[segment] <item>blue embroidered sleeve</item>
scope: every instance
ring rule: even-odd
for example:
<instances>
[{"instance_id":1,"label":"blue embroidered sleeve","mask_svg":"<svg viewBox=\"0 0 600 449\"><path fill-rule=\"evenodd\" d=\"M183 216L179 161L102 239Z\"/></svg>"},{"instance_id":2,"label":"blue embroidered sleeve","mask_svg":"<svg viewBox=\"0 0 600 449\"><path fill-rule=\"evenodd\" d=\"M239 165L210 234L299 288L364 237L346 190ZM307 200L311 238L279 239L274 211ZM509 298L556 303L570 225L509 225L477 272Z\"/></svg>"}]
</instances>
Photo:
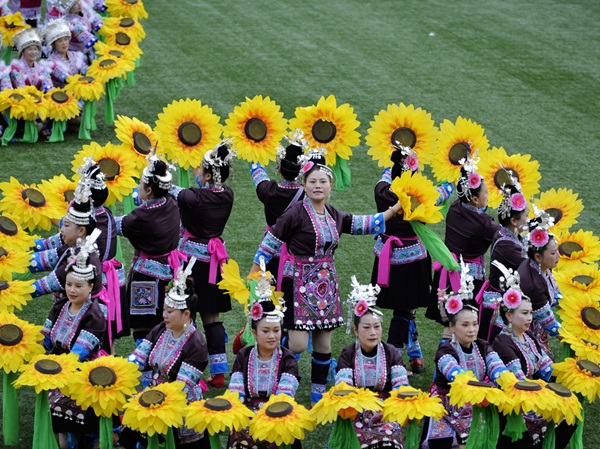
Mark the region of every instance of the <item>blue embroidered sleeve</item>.
<instances>
[{"instance_id":1,"label":"blue embroidered sleeve","mask_svg":"<svg viewBox=\"0 0 600 449\"><path fill-rule=\"evenodd\" d=\"M279 383L277 387L276 394L284 393L291 397L295 397L297 389L299 384L298 379L294 375L287 373L282 373Z\"/></svg>"},{"instance_id":2,"label":"blue embroidered sleeve","mask_svg":"<svg viewBox=\"0 0 600 449\"><path fill-rule=\"evenodd\" d=\"M254 258L254 262L258 264L261 256L263 256L266 264L275 256L279 255L281 247L284 242L278 239L270 232L267 232L260 245L256 253Z\"/></svg>"},{"instance_id":3,"label":"blue embroidered sleeve","mask_svg":"<svg viewBox=\"0 0 600 449\"><path fill-rule=\"evenodd\" d=\"M242 372L233 372L231 375L229 384L228 389L233 392L237 392L241 401L244 402L245 400L245 390L243 374Z\"/></svg>"},{"instance_id":4,"label":"blue embroidered sleeve","mask_svg":"<svg viewBox=\"0 0 600 449\"><path fill-rule=\"evenodd\" d=\"M542 307L533 311L533 319L539 322L546 331L552 336L558 336L558 331L561 327L560 323L557 322L549 303L545 303L547 304Z\"/></svg>"},{"instance_id":5,"label":"blue embroidered sleeve","mask_svg":"<svg viewBox=\"0 0 600 449\"><path fill-rule=\"evenodd\" d=\"M117 235L123 236L122 225L122 221L124 217L125 216L117 216L119 217L114 217L115 221L115 225Z\"/></svg>"},{"instance_id":6,"label":"blue embroidered sleeve","mask_svg":"<svg viewBox=\"0 0 600 449\"><path fill-rule=\"evenodd\" d=\"M380 180L377 182L384 182L388 184L390 184L392 183L391 172L391 168L385 168L382 173Z\"/></svg>"},{"instance_id":7,"label":"blue embroidered sleeve","mask_svg":"<svg viewBox=\"0 0 600 449\"><path fill-rule=\"evenodd\" d=\"M49 249L37 252L34 252L30 261L29 271L32 273L36 273L40 272L53 270L58 262L58 258L59 260L57 249Z\"/></svg>"},{"instance_id":8,"label":"blue embroidered sleeve","mask_svg":"<svg viewBox=\"0 0 600 449\"><path fill-rule=\"evenodd\" d=\"M351 235L364 235L373 234L377 235L385 232L385 221L383 212L372 215L353 215L352 220Z\"/></svg>"},{"instance_id":9,"label":"blue embroidered sleeve","mask_svg":"<svg viewBox=\"0 0 600 449\"><path fill-rule=\"evenodd\" d=\"M254 162L250 164L250 171L254 186L257 187L261 182L270 180L266 171L259 162Z\"/></svg>"},{"instance_id":10,"label":"blue embroidered sleeve","mask_svg":"<svg viewBox=\"0 0 600 449\"><path fill-rule=\"evenodd\" d=\"M505 365L495 351L489 351L485 358L488 375L491 381L496 382L502 372L506 371L507 369Z\"/></svg>"},{"instance_id":11,"label":"blue embroidered sleeve","mask_svg":"<svg viewBox=\"0 0 600 449\"><path fill-rule=\"evenodd\" d=\"M46 318L41 332L43 336L43 342L44 348L48 351L49 351L53 348L53 344L50 337L51 332L53 324L51 320L47 318Z\"/></svg>"},{"instance_id":12,"label":"blue embroidered sleeve","mask_svg":"<svg viewBox=\"0 0 600 449\"><path fill-rule=\"evenodd\" d=\"M335 383L336 385L342 382L344 382L349 385L353 386L354 385L353 374L353 370L350 368L343 368L339 370L336 372Z\"/></svg>"},{"instance_id":13,"label":"blue embroidered sleeve","mask_svg":"<svg viewBox=\"0 0 600 449\"><path fill-rule=\"evenodd\" d=\"M176 185L172 185L171 192L172 195L177 199L179 195L179 194L185 189L181 187Z\"/></svg>"},{"instance_id":14,"label":"blue embroidered sleeve","mask_svg":"<svg viewBox=\"0 0 600 449\"><path fill-rule=\"evenodd\" d=\"M32 294L33 298L41 296L47 294L55 292L59 292L63 290L63 287L57 277L55 272L51 272L51 273L43 277L38 279L34 282L33 286L35 290Z\"/></svg>"},{"instance_id":15,"label":"blue embroidered sleeve","mask_svg":"<svg viewBox=\"0 0 600 449\"><path fill-rule=\"evenodd\" d=\"M507 369L511 371L519 380L523 380L527 377L526 376L522 369L519 359L515 359L510 361L510 362L506 364Z\"/></svg>"},{"instance_id":16,"label":"blue embroidered sleeve","mask_svg":"<svg viewBox=\"0 0 600 449\"><path fill-rule=\"evenodd\" d=\"M438 369L444 376L448 381L453 381L456 375L464 371L455 358L451 354L446 354L441 357L438 361Z\"/></svg>"},{"instance_id":17,"label":"blue embroidered sleeve","mask_svg":"<svg viewBox=\"0 0 600 449\"><path fill-rule=\"evenodd\" d=\"M34 240L35 244L34 252L37 252L51 249L55 249L62 245L63 243L59 233L54 235L47 238L39 238Z\"/></svg>"},{"instance_id":18,"label":"blue embroidered sleeve","mask_svg":"<svg viewBox=\"0 0 600 449\"><path fill-rule=\"evenodd\" d=\"M436 206L438 206L445 202L451 196L454 191L454 185L451 183L445 182L437 186L437 191L438 189L439 196L436 202Z\"/></svg>"},{"instance_id":19,"label":"blue embroidered sleeve","mask_svg":"<svg viewBox=\"0 0 600 449\"><path fill-rule=\"evenodd\" d=\"M405 367L401 365L396 365L391 367L391 384L393 390L397 389L401 386L409 386L408 377L407 371Z\"/></svg>"},{"instance_id":20,"label":"blue embroidered sleeve","mask_svg":"<svg viewBox=\"0 0 600 449\"><path fill-rule=\"evenodd\" d=\"M184 362L183 361L178 372L176 380L184 382L185 385L184 390L186 393L188 402L192 402L200 400L203 398L202 393L202 389L198 383L202 377L202 371Z\"/></svg>"},{"instance_id":21,"label":"blue embroidered sleeve","mask_svg":"<svg viewBox=\"0 0 600 449\"><path fill-rule=\"evenodd\" d=\"M149 355L152 349L152 345L150 341L143 339L139 345L135 349L132 354L128 358L128 360L137 364L140 370L142 371L146 368Z\"/></svg>"},{"instance_id":22,"label":"blue embroidered sleeve","mask_svg":"<svg viewBox=\"0 0 600 449\"><path fill-rule=\"evenodd\" d=\"M99 346L100 340L94 334L82 329L77 339L70 352L78 355L80 362L85 360L92 351Z\"/></svg>"},{"instance_id":23,"label":"blue embroidered sleeve","mask_svg":"<svg viewBox=\"0 0 600 449\"><path fill-rule=\"evenodd\" d=\"M540 368L538 373L541 378L548 382L553 372L553 368L552 366L553 362L546 352L542 349L542 359L540 363Z\"/></svg>"}]
</instances>

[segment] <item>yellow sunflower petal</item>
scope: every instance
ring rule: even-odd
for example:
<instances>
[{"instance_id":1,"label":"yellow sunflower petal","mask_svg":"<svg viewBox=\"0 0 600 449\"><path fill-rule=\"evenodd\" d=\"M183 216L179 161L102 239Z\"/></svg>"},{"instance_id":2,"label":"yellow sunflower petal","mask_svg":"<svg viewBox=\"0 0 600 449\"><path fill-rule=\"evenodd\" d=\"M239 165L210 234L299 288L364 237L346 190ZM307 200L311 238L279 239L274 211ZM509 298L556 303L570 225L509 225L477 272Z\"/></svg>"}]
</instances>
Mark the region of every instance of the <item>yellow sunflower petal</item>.
<instances>
[{"instance_id":1,"label":"yellow sunflower petal","mask_svg":"<svg viewBox=\"0 0 600 449\"><path fill-rule=\"evenodd\" d=\"M97 162L101 170L105 175L105 180L109 193L108 199L105 203L106 206L111 206L117 201L122 201L125 196L129 195L138 184L136 180L140 175L140 171L136 169L136 162L131 153L121 146L114 145L110 142L103 146L94 141L89 144L83 146L82 150L75 154L73 161L71 162L73 171L77 180L80 176L76 170L83 165L85 157L90 157Z\"/></svg>"},{"instance_id":2,"label":"yellow sunflower petal","mask_svg":"<svg viewBox=\"0 0 600 449\"><path fill-rule=\"evenodd\" d=\"M47 355L43 354L32 357L28 364L21 367L21 374L14 384L16 388L20 388L24 386L29 386L34 387L37 394L43 391L51 390L57 388L64 392L68 390L68 385L71 379L80 365L77 354L71 353L59 355Z\"/></svg>"},{"instance_id":3,"label":"yellow sunflower petal","mask_svg":"<svg viewBox=\"0 0 600 449\"><path fill-rule=\"evenodd\" d=\"M64 200L57 206L60 208L61 217L65 215L69 204L73 199L74 192L77 186L76 182L67 178L67 177L61 174L47 180L42 180L39 186L42 193L50 192L58 195L58 196Z\"/></svg>"},{"instance_id":4,"label":"yellow sunflower petal","mask_svg":"<svg viewBox=\"0 0 600 449\"><path fill-rule=\"evenodd\" d=\"M0 279L11 279L11 276L15 273L26 273L28 270L31 253L28 251L24 251L18 248L11 246L12 242L9 241L4 243L0 247Z\"/></svg>"},{"instance_id":5,"label":"yellow sunflower petal","mask_svg":"<svg viewBox=\"0 0 600 449\"><path fill-rule=\"evenodd\" d=\"M223 130L224 135L233 139L232 144L239 158L249 161L255 161L265 165L276 159L276 149L285 134L287 122L277 103L269 98L258 95L251 99L247 98L230 113Z\"/></svg>"},{"instance_id":6,"label":"yellow sunflower petal","mask_svg":"<svg viewBox=\"0 0 600 449\"><path fill-rule=\"evenodd\" d=\"M315 422L306 408L296 403L294 399L284 393L276 395L272 395L269 399L257 413L250 423L249 431L253 438L271 443L275 443L278 447L284 444L290 445L297 439L301 440L304 439L304 432L313 430L315 426Z\"/></svg>"},{"instance_id":7,"label":"yellow sunflower petal","mask_svg":"<svg viewBox=\"0 0 600 449\"><path fill-rule=\"evenodd\" d=\"M420 420L425 417L429 417L435 420L439 420L447 413L439 397L433 397L427 392L422 391L409 386L402 386L392 392L390 396L383 403L383 419L392 422L398 422L401 426L405 426L412 420Z\"/></svg>"},{"instance_id":8,"label":"yellow sunflower petal","mask_svg":"<svg viewBox=\"0 0 600 449\"><path fill-rule=\"evenodd\" d=\"M250 295L250 291L247 286L245 281L241 277L238 263L233 259L229 259L228 262L222 265L222 279L218 284L219 288L226 291L230 296L241 304L246 306Z\"/></svg>"},{"instance_id":9,"label":"yellow sunflower petal","mask_svg":"<svg viewBox=\"0 0 600 449\"><path fill-rule=\"evenodd\" d=\"M326 424L335 421L339 415L342 419L354 418L357 414L366 410L377 411L382 410L382 403L374 392L363 388L357 388L341 382L323 395L322 399L313 406L310 412L313 419L319 424Z\"/></svg>"},{"instance_id":10,"label":"yellow sunflower petal","mask_svg":"<svg viewBox=\"0 0 600 449\"><path fill-rule=\"evenodd\" d=\"M554 218L554 224L550 230L554 235L559 236L563 233L568 232L571 227L577 223L577 219L583 210L584 206L582 200L578 198L578 194L573 192L571 189L560 188L557 190L553 188L541 193L538 199L534 199L534 202L538 208L544 210ZM534 218L533 211L530 211L530 217ZM526 196L528 199L532 196Z\"/></svg>"},{"instance_id":11,"label":"yellow sunflower petal","mask_svg":"<svg viewBox=\"0 0 600 449\"><path fill-rule=\"evenodd\" d=\"M561 407L560 397L550 389L546 388L546 382L542 380L531 380L519 381L511 371L506 371L500 375L498 382L510 400L499 405L497 409L506 415L513 413L526 413L532 411L541 415L547 420L551 420L552 416L556 409Z\"/></svg>"},{"instance_id":12,"label":"yellow sunflower petal","mask_svg":"<svg viewBox=\"0 0 600 449\"><path fill-rule=\"evenodd\" d=\"M109 417L121 410L127 401L128 397L136 392L136 387L140 381L140 373L137 365L122 357L116 357L111 355L99 358L81 365L80 370L70 379L69 395L80 406L85 409L92 407L97 416Z\"/></svg>"},{"instance_id":13,"label":"yellow sunflower petal","mask_svg":"<svg viewBox=\"0 0 600 449\"><path fill-rule=\"evenodd\" d=\"M176 381L163 383L153 387L149 387L143 390L138 394L132 397L123 406L124 411L122 423L134 430L147 434L151 436L155 434L166 434L169 427L181 427L183 424L183 412L185 409L187 401L183 382Z\"/></svg>"},{"instance_id":14,"label":"yellow sunflower petal","mask_svg":"<svg viewBox=\"0 0 600 449\"><path fill-rule=\"evenodd\" d=\"M150 153L152 147L159 141L157 136L149 125L135 118L131 118L117 114L117 120L115 120L115 133L117 138L132 155L136 163L136 170L141 171L147 164L146 156Z\"/></svg>"},{"instance_id":15,"label":"yellow sunflower petal","mask_svg":"<svg viewBox=\"0 0 600 449\"><path fill-rule=\"evenodd\" d=\"M429 163L434 152L439 131L431 117L430 113L420 107L416 108L411 104L407 106L402 103L398 104L389 104L386 110L381 110L374 118L370 125L366 138L366 142L369 147L368 153L376 161L380 167L392 167L390 157L395 148L394 143L398 142L403 146L407 146L413 149L418 157L420 169L424 169L424 163Z\"/></svg>"},{"instance_id":16,"label":"yellow sunflower petal","mask_svg":"<svg viewBox=\"0 0 600 449\"><path fill-rule=\"evenodd\" d=\"M580 264L567 267L554 273L554 277L563 296L567 298L567 302L573 297L583 296L587 297L591 300L597 301L600 297L600 272L596 264Z\"/></svg>"},{"instance_id":17,"label":"yellow sunflower petal","mask_svg":"<svg viewBox=\"0 0 600 449\"><path fill-rule=\"evenodd\" d=\"M15 372L19 371L24 364L36 356L44 353L44 348L41 343L43 336L41 333L42 327L30 323L20 319L11 313L4 311L0 311L0 369L7 373ZM4 294L7 290L0 290L0 302L5 302ZM0 280L0 289L2 283Z\"/></svg>"},{"instance_id":18,"label":"yellow sunflower petal","mask_svg":"<svg viewBox=\"0 0 600 449\"><path fill-rule=\"evenodd\" d=\"M84 101L95 101L100 99L105 93L104 82L101 80L88 75L83 76L83 75L78 74L67 77L67 84L64 88L66 92L73 94L75 97Z\"/></svg>"},{"instance_id":19,"label":"yellow sunflower petal","mask_svg":"<svg viewBox=\"0 0 600 449\"><path fill-rule=\"evenodd\" d=\"M31 185L21 184L14 177L10 177L10 181L0 183L0 187L3 197L0 201L0 211L8 214L20 226L25 229L33 230L37 229L46 230L50 230L52 224L52 220L62 218L60 210L60 205L63 201L55 192L48 192L44 195L35 184Z\"/></svg>"},{"instance_id":20,"label":"yellow sunflower petal","mask_svg":"<svg viewBox=\"0 0 600 449\"><path fill-rule=\"evenodd\" d=\"M295 117L289 121L289 128L302 130L311 148L323 147L326 151L326 164L331 166L335 165L337 158L349 159L352 154L351 148L360 144L360 134L357 130L360 124L352 107L348 103L337 106L337 100L333 94L328 97L321 97L316 105L295 108Z\"/></svg>"},{"instance_id":21,"label":"yellow sunflower petal","mask_svg":"<svg viewBox=\"0 0 600 449\"><path fill-rule=\"evenodd\" d=\"M106 0L105 4L106 6L108 15L112 17L128 17L136 20L148 18L148 14L143 4L142 0Z\"/></svg>"},{"instance_id":22,"label":"yellow sunflower petal","mask_svg":"<svg viewBox=\"0 0 600 449\"><path fill-rule=\"evenodd\" d=\"M598 301L585 295L565 297L560 300L557 314L561 321L561 326L578 338L587 340L596 343L600 343L600 309Z\"/></svg>"},{"instance_id":23,"label":"yellow sunflower petal","mask_svg":"<svg viewBox=\"0 0 600 449\"><path fill-rule=\"evenodd\" d=\"M401 176L395 178L392 183L390 189L397 195L402 207L402 212L406 221L414 220L432 224L440 222L443 218L440 207L435 205L439 195L436 186L423 174L416 172L405 171Z\"/></svg>"},{"instance_id":24,"label":"yellow sunflower petal","mask_svg":"<svg viewBox=\"0 0 600 449\"><path fill-rule=\"evenodd\" d=\"M189 403L184 413L186 427L193 429L201 433L207 430L212 435L222 432L228 429L238 431L247 426L254 415L255 414L240 401L238 393L227 390L221 395L210 399Z\"/></svg>"},{"instance_id":25,"label":"yellow sunflower petal","mask_svg":"<svg viewBox=\"0 0 600 449\"><path fill-rule=\"evenodd\" d=\"M559 263L557 269L559 271L569 266L584 263L590 264L595 263L600 259L600 239L590 231L584 231L580 229L576 232L572 233L562 233L557 239L558 247L560 255Z\"/></svg>"},{"instance_id":26,"label":"yellow sunflower petal","mask_svg":"<svg viewBox=\"0 0 600 449\"><path fill-rule=\"evenodd\" d=\"M451 404L460 407L462 407L469 403L475 405L484 406L488 404L492 404L499 406L510 400L506 396L503 391L495 387L493 383L487 382L479 382L472 371L467 371L457 375L454 380L450 383L450 391L448 395Z\"/></svg>"},{"instance_id":27,"label":"yellow sunflower petal","mask_svg":"<svg viewBox=\"0 0 600 449\"><path fill-rule=\"evenodd\" d=\"M129 32L121 31L115 32L117 33L106 35L106 44L119 52L123 53L124 58L134 61L140 58L143 52L139 45L139 43ZM112 52L111 52L111 56L119 56Z\"/></svg>"},{"instance_id":28,"label":"yellow sunflower petal","mask_svg":"<svg viewBox=\"0 0 600 449\"><path fill-rule=\"evenodd\" d=\"M539 182L541 178L539 171L539 164L536 160L531 160L531 155L526 155L516 154L508 156L503 147L492 147L494 148L480 154L480 160L478 164L478 172L484 179L489 187L489 192L488 205L493 208L497 208L502 200L501 186L510 182L510 175L516 178L521 186L521 190L526 199L530 199L539 192Z\"/></svg>"},{"instance_id":29,"label":"yellow sunflower petal","mask_svg":"<svg viewBox=\"0 0 600 449\"><path fill-rule=\"evenodd\" d=\"M66 121L75 118L80 114L81 110L78 104L78 100L74 95L67 93L65 89L59 88L55 88L48 91L45 96L47 117L52 120L61 121Z\"/></svg>"},{"instance_id":30,"label":"yellow sunflower petal","mask_svg":"<svg viewBox=\"0 0 600 449\"><path fill-rule=\"evenodd\" d=\"M219 123L220 119L218 115L214 114L210 107L202 104L200 100L193 100L189 99L174 101L163 109L162 113L159 114L155 129L156 134L167 158L185 169L198 167L206 152L213 149L221 140L222 125Z\"/></svg>"},{"instance_id":31,"label":"yellow sunflower petal","mask_svg":"<svg viewBox=\"0 0 600 449\"><path fill-rule=\"evenodd\" d=\"M103 36L115 35L119 32L124 32L131 36L138 44L140 42L147 36L140 22L134 19L127 17L108 17L103 20L103 25L98 31L99 34Z\"/></svg>"},{"instance_id":32,"label":"yellow sunflower petal","mask_svg":"<svg viewBox=\"0 0 600 449\"><path fill-rule=\"evenodd\" d=\"M594 363L583 359L579 360L572 358L567 358L562 362L553 364L553 373L557 376L557 381L571 390L584 396L591 402L594 402L596 398L600 395L600 367Z\"/></svg>"},{"instance_id":33,"label":"yellow sunflower petal","mask_svg":"<svg viewBox=\"0 0 600 449\"><path fill-rule=\"evenodd\" d=\"M598 364L600 363L600 343L594 342L579 338L571 332L563 327L558 331L562 338L561 343L569 346L577 358L590 360L592 362Z\"/></svg>"},{"instance_id":34,"label":"yellow sunflower petal","mask_svg":"<svg viewBox=\"0 0 600 449\"><path fill-rule=\"evenodd\" d=\"M3 46L14 46L13 39L14 35L23 29L32 27L26 23L20 11L15 13L7 15L0 17L0 32L3 37Z\"/></svg>"},{"instance_id":35,"label":"yellow sunflower petal","mask_svg":"<svg viewBox=\"0 0 600 449\"><path fill-rule=\"evenodd\" d=\"M460 175L461 166L459 161L469 155L473 155L476 151L478 156L482 157L489 147L489 142L485 134L484 128L472 121L459 116L454 124L446 119L440 126L440 133L437 142L437 148L431 160L431 165L434 176L439 181L447 181L453 183L457 181Z\"/></svg>"},{"instance_id":36,"label":"yellow sunflower petal","mask_svg":"<svg viewBox=\"0 0 600 449\"><path fill-rule=\"evenodd\" d=\"M6 279L4 280L0 280L0 312L14 313L14 309L22 310L23 306L32 299L31 295L35 290L32 284L33 284L34 280L12 280L11 275L3 278L1 276L0 279Z\"/></svg>"},{"instance_id":37,"label":"yellow sunflower petal","mask_svg":"<svg viewBox=\"0 0 600 449\"><path fill-rule=\"evenodd\" d=\"M36 236L28 234L22 230L20 225L17 222L10 214L0 210L0 247L9 247L16 251L27 252L31 250L35 245L35 240Z\"/></svg>"},{"instance_id":38,"label":"yellow sunflower petal","mask_svg":"<svg viewBox=\"0 0 600 449\"><path fill-rule=\"evenodd\" d=\"M0 111L8 110L10 117L14 119L21 119L30 121L34 120L37 115L37 108L35 96L30 95L30 90L26 88L17 88L15 89L7 89L0 92Z\"/></svg>"},{"instance_id":39,"label":"yellow sunflower petal","mask_svg":"<svg viewBox=\"0 0 600 449\"><path fill-rule=\"evenodd\" d=\"M109 55L105 55L94 60L88 69L87 76L93 77L103 82L107 82L112 79L124 77L123 76L128 72L135 68L134 62L123 58L119 58Z\"/></svg>"}]
</instances>

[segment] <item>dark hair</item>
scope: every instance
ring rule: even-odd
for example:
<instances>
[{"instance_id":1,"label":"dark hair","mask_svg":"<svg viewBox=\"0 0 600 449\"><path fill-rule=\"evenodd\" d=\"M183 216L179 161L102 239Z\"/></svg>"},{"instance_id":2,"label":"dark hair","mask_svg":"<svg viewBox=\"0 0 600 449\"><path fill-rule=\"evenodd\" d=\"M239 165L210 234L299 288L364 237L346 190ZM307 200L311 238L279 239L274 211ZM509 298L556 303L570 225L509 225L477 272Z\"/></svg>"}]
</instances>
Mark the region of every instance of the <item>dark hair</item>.
<instances>
[{"instance_id":1,"label":"dark hair","mask_svg":"<svg viewBox=\"0 0 600 449\"><path fill-rule=\"evenodd\" d=\"M535 255L538 254L544 255L543 254L546 250L549 244L555 239L554 235L550 234L549 235L548 242L542 247L537 247L530 245L529 246L527 252L528 257L532 260L535 260Z\"/></svg>"},{"instance_id":2,"label":"dark hair","mask_svg":"<svg viewBox=\"0 0 600 449\"><path fill-rule=\"evenodd\" d=\"M408 155L399 150L394 150L392 153L390 158L393 163L392 167L391 172L392 179L402 175L402 173L406 170L405 163L406 159Z\"/></svg>"},{"instance_id":3,"label":"dark hair","mask_svg":"<svg viewBox=\"0 0 600 449\"><path fill-rule=\"evenodd\" d=\"M263 308L263 317L259 320L251 320L251 329L256 330L257 323L263 319L264 317L264 313L271 312L275 310L275 306L273 302L269 300L270 301L263 301L260 303Z\"/></svg>"},{"instance_id":4,"label":"dark hair","mask_svg":"<svg viewBox=\"0 0 600 449\"><path fill-rule=\"evenodd\" d=\"M484 182L483 178L479 187L475 189L469 189L468 177L469 175L465 169L461 166L461 174L456 186L456 190L459 198L462 203L467 203L474 197L479 197ZM465 191L468 190L469 192Z\"/></svg>"},{"instance_id":5,"label":"dark hair","mask_svg":"<svg viewBox=\"0 0 600 449\"><path fill-rule=\"evenodd\" d=\"M291 144L286 147L285 157L280 160L280 166L279 170L283 178L289 181L292 181L296 179L299 173L301 167L298 161L298 157L303 154L302 147L294 144Z\"/></svg>"},{"instance_id":6,"label":"dark hair","mask_svg":"<svg viewBox=\"0 0 600 449\"><path fill-rule=\"evenodd\" d=\"M91 190L91 195L93 206L97 208L103 205L107 199L109 195L108 188L99 189L92 187ZM101 175L101 171L99 165L95 164L88 169L87 172L91 179L97 180Z\"/></svg>"},{"instance_id":7,"label":"dark hair","mask_svg":"<svg viewBox=\"0 0 600 449\"><path fill-rule=\"evenodd\" d=\"M196 317L197 313L199 298L195 291L193 278L189 276L186 280L186 287L185 294L188 295L186 302L186 310L190 310L190 315L192 322L195 322Z\"/></svg>"},{"instance_id":8,"label":"dark hair","mask_svg":"<svg viewBox=\"0 0 600 449\"><path fill-rule=\"evenodd\" d=\"M159 160L154 162L154 175L149 183L143 183L145 188L151 187L155 198L164 197L171 193L167 190L163 189L159 186L159 181L156 176L164 176L167 174L168 166L163 160Z\"/></svg>"},{"instance_id":9,"label":"dark hair","mask_svg":"<svg viewBox=\"0 0 600 449\"><path fill-rule=\"evenodd\" d=\"M509 216L503 217L498 212L498 220L501 225L506 227L510 224L510 220L513 218L519 220L523 214L527 210L525 209L520 211L510 208L510 212ZM510 185L505 188L510 190L510 195L515 195L513 194L521 193L514 185Z\"/></svg>"},{"instance_id":10,"label":"dark hair","mask_svg":"<svg viewBox=\"0 0 600 449\"><path fill-rule=\"evenodd\" d=\"M477 316L479 315L479 311L478 310L475 306L469 304L465 304L461 310L460 310L455 314L446 313L450 324L455 325L458 315L464 311L467 310L474 312Z\"/></svg>"},{"instance_id":11,"label":"dark hair","mask_svg":"<svg viewBox=\"0 0 600 449\"><path fill-rule=\"evenodd\" d=\"M374 315L372 311L367 309L363 315L361 316L354 315L353 318L353 323L356 328L358 328L359 325L362 318L368 314L370 314Z\"/></svg>"},{"instance_id":12,"label":"dark hair","mask_svg":"<svg viewBox=\"0 0 600 449\"><path fill-rule=\"evenodd\" d=\"M221 183L225 182L230 174L230 170L229 165L223 164L218 167L219 173L220 173ZM230 152L229 148L225 145L221 145L217 150L216 157L224 161ZM204 164L203 166L206 173L210 173L214 182L214 178L213 167L207 164Z\"/></svg>"},{"instance_id":13,"label":"dark hair","mask_svg":"<svg viewBox=\"0 0 600 449\"><path fill-rule=\"evenodd\" d=\"M306 181L306 179L313 171L317 170L321 167L327 167L326 164L326 160L324 156L323 156L317 155L319 156L312 156L309 161L314 163L314 164L307 172L303 174L303 180Z\"/></svg>"}]
</instances>

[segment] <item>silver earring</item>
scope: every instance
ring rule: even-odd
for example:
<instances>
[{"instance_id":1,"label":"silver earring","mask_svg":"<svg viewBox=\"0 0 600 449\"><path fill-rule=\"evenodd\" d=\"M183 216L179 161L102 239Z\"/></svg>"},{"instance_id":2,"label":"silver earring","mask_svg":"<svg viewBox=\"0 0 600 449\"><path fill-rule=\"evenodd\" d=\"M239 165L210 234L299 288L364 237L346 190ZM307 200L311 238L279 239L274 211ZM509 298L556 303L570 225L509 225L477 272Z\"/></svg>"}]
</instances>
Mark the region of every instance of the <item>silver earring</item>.
<instances>
[{"instance_id":1,"label":"silver earring","mask_svg":"<svg viewBox=\"0 0 600 449\"><path fill-rule=\"evenodd\" d=\"M186 327L187 329L188 324L186 323L185 322L183 326L185 331Z\"/></svg>"},{"instance_id":2,"label":"silver earring","mask_svg":"<svg viewBox=\"0 0 600 449\"><path fill-rule=\"evenodd\" d=\"M452 343L456 343L456 336L454 332L452 335L452 340L451 338Z\"/></svg>"},{"instance_id":3,"label":"silver earring","mask_svg":"<svg viewBox=\"0 0 600 449\"><path fill-rule=\"evenodd\" d=\"M512 322L509 322L508 327L509 331L512 331L513 327Z\"/></svg>"}]
</instances>

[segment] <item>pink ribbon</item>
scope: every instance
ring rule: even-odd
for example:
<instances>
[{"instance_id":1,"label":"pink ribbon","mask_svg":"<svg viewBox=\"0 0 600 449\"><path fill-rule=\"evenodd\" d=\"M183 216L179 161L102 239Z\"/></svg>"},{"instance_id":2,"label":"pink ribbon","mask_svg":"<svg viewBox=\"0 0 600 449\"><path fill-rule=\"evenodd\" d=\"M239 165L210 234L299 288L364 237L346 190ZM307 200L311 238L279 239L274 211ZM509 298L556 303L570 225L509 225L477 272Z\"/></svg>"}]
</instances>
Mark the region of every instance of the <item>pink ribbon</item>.
<instances>
[{"instance_id":1,"label":"pink ribbon","mask_svg":"<svg viewBox=\"0 0 600 449\"><path fill-rule=\"evenodd\" d=\"M105 289L103 285L102 290L91 297L96 298L100 301L107 306L108 312L107 328L108 338L108 342L109 346L112 346L112 327L110 323L111 321L110 313L111 307L111 302L106 289Z\"/></svg>"},{"instance_id":2,"label":"pink ribbon","mask_svg":"<svg viewBox=\"0 0 600 449\"><path fill-rule=\"evenodd\" d=\"M102 270L106 276L106 287L109 303L107 304L109 321L115 321L117 333L122 331L122 316L120 300L120 289L118 275L115 267L120 265L120 262L113 258L106 261L102 262Z\"/></svg>"},{"instance_id":3,"label":"pink ribbon","mask_svg":"<svg viewBox=\"0 0 600 449\"><path fill-rule=\"evenodd\" d=\"M382 287L388 287L389 283L391 260L393 252L393 246L394 242L397 246L403 246L403 242L399 238L395 236L389 236L382 248L379 255L378 271L377 284Z\"/></svg>"},{"instance_id":4,"label":"pink ribbon","mask_svg":"<svg viewBox=\"0 0 600 449\"><path fill-rule=\"evenodd\" d=\"M288 251L286 243L283 243L280 249L280 255L278 269L278 278L276 282L276 290L281 291L283 275L286 262L289 261L294 261L294 257Z\"/></svg>"},{"instance_id":5,"label":"pink ribbon","mask_svg":"<svg viewBox=\"0 0 600 449\"><path fill-rule=\"evenodd\" d=\"M446 267L442 266L438 260L433 263L433 270L437 272L440 271L439 290L446 291L448 280L450 281L451 289L454 292L458 292L460 288L460 271L449 271ZM452 253L453 257L457 260L456 254Z\"/></svg>"},{"instance_id":6,"label":"pink ribbon","mask_svg":"<svg viewBox=\"0 0 600 449\"><path fill-rule=\"evenodd\" d=\"M181 261L187 261L188 259L187 255L176 248L168 253L157 255L150 255L145 253L141 251L139 253L139 257L145 259L157 259L167 257L168 263L172 270L175 276L179 267L181 266Z\"/></svg>"},{"instance_id":7,"label":"pink ribbon","mask_svg":"<svg viewBox=\"0 0 600 449\"><path fill-rule=\"evenodd\" d=\"M208 251L210 255L209 280L209 284L216 284L217 272L218 268L220 272L221 265L228 259L228 254L222 241L220 238L211 238L208 243Z\"/></svg>"}]
</instances>

